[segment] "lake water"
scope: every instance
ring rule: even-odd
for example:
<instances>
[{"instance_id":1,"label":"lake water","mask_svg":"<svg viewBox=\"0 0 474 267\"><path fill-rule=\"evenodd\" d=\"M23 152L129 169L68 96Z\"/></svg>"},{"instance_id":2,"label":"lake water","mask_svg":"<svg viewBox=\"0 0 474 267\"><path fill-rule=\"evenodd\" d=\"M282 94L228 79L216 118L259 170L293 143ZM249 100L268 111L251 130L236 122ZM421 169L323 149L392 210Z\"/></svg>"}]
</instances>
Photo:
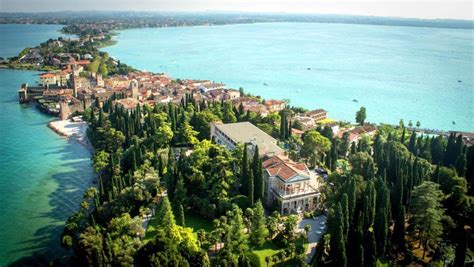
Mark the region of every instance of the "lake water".
<instances>
[{"instance_id":1,"label":"lake water","mask_svg":"<svg viewBox=\"0 0 474 267\"><path fill-rule=\"evenodd\" d=\"M61 36L63 37L68 36L58 31L64 26L58 25L50 25L6 24L0 24L0 57L6 58L16 56L23 49L27 47L34 47L41 43L46 41L50 38L55 38Z\"/></svg>"},{"instance_id":2,"label":"lake water","mask_svg":"<svg viewBox=\"0 0 474 267\"><path fill-rule=\"evenodd\" d=\"M69 215L78 209L84 189L89 186L93 175L88 151L77 143L69 142L57 135L47 127L47 122L53 118L40 113L35 107L18 104L17 91L22 82L34 84L38 77L38 72L0 69L0 208L0 266L4 266L25 257L31 257L41 253L46 257L34 258L34 261L47 260L64 255L67 252L60 247L59 238L64 224ZM30 25L0 25L1 46L0 55L13 55L27 46L36 45L28 41L21 43L18 33L26 40L30 33L40 42L59 35L57 32L58 26ZM14 26L19 31L8 31ZM7 44L11 40L11 47Z\"/></svg>"},{"instance_id":3,"label":"lake water","mask_svg":"<svg viewBox=\"0 0 474 267\"><path fill-rule=\"evenodd\" d=\"M406 123L420 121L423 127L448 130L474 131L474 69L474 30L366 25L304 23L268 23L204 27L153 28L124 30L115 38L119 41L116 45L102 49L116 58L139 69L167 73L177 78L211 79L235 88L242 86L248 92L268 98L290 99L290 105L301 106L309 109L322 108L328 110L330 118L354 121L354 113L362 106L367 107L368 121L397 124L401 118Z\"/></svg>"}]
</instances>

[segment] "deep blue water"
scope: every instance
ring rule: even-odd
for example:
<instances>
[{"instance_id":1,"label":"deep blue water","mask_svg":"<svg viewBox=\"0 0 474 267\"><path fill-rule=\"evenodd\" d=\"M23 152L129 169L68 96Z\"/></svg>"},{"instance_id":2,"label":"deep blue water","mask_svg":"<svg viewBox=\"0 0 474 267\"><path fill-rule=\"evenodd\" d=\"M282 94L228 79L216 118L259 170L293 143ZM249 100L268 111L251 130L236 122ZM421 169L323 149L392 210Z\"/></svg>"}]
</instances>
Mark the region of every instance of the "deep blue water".
<instances>
[{"instance_id":1,"label":"deep blue water","mask_svg":"<svg viewBox=\"0 0 474 267\"><path fill-rule=\"evenodd\" d=\"M57 135L47 127L47 122L54 118L38 112L35 107L18 104L17 90L22 83L27 82L33 85L37 79L38 72L0 69L0 227L0 266L4 266L23 257L27 257L39 253L46 255L46 259L63 256L66 252L59 246L59 237L65 221L70 214L78 209L84 189L89 186L93 175L88 151L78 144L66 140ZM43 26L33 27L31 25L15 26L19 31L3 31L11 25L0 25L0 35L2 39L0 54L5 55L4 47L8 47L8 41L13 39L11 53L21 51L29 42L22 43L16 35L21 34L26 40L29 35L29 30L39 42L55 36L57 26L47 27Z\"/></svg>"},{"instance_id":2,"label":"deep blue water","mask_svg":"<svg viewBox=\"0 0 474 267\"><path fill-rule=\"evenodd\" d=\"M209 79L224 83L235 88L242 86L248 92L268 98L289 99L292 105L305 107L309 109L322 108L328 110L331 118L354 121L355 113L361 106L367 107L368 121L397 124L401 118L407 123L411 119L414 124L419 120L423 127L450 130L474 131L474 110L473 106L474 92L474 36L474 30L390 26L312 23L269 23L200 27L154 28L123 30L117 38L118 44L104 49L112 56L139 69L168 73L177 78Z\"/></svg>"},{"instance_id":3,"label":"deep blue water","mask_svg":"<svg viewBox=\"0 0 474 267\"><path fill-rule=\"evenodd\" d=\"M6 58L16 56L23 49L27 47L34 47L41 43L46 41L50 38L55 38L60 36L64 37L67 36L58 31L63 27L60 25L37 25L33 24L29 25L25 24L2 24L0 27L0 57Z\"/></svg>"}]
</instances>

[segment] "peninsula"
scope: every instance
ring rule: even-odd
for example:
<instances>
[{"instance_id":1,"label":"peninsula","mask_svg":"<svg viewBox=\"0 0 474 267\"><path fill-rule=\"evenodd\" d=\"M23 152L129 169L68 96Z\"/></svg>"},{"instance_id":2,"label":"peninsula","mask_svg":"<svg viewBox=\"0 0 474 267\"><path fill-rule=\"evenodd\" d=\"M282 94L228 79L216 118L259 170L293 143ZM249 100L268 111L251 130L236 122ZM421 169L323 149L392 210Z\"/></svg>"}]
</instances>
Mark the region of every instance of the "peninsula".
<instances>
[{"instance_id":1,"label":"peninsula","mask_svg":"<svg viewBox=\"0 0 474 267\"><path fill-rule=\"evenodd\" d=\"M450 262L455 265L471 261L468 242L473 220L472 211L474 164L474 136L470 133L449 132L438 135L423 134L420 122L395 125L377 125L366 122L367 111L363 106L355 115L355 124L330 120L323 108L311 110L290 106L286 101L247 94L243 88L229 88L223 83L207 80L175 79L166 74L136 70L99 50L101 46L113 43L113 31L118 28L108 23L76 23L65 26L64 30L75 34L79 37L51 39L4 62L4 67L48 70L39 76L39 85L22 84L18 92L20 103L34 103L43 111L57 116L63 121L70 119L88 127L85 134L94 150L92 161L98 176L97 184L86 191L79 210L69 217L60 244L72 251L68 264L83 266L127 265L148 266L353 266L402 265ZM142 20L131 24L146 27ZM52 127L61 128L61 122Z\"/></svg>"}]
</instances>

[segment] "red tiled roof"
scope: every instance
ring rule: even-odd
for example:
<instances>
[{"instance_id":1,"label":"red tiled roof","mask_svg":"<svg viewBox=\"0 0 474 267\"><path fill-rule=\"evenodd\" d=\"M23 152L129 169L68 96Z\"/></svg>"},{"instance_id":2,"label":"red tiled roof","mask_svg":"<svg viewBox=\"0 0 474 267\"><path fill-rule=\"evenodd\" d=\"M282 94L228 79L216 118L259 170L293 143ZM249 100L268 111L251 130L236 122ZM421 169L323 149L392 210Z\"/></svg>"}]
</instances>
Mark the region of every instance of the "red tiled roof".
<instances>
[{"instance_id":1,"label":"red tiled roof","mask_svg":"<svg viewBox=\"0 0 474 267\"><path fill-rule=\"evenodd\" d=\"M47 73L43 74L39 77L44 78L54 78L55 76L55 74L51 73Z\"/></svg>"},{"instance_id":2,"label":"red tiled roof","mask_svg":"<svg viewBox=\"0 0 474 267\"><path fill-rule=\"evenodd\" d=\"M280 105L285 103L285 102L280 100L268 99L270 100L265 100L265 105Z\"/></svg>"},{"instance_id":3,"label":"red tiled roof","mask_svg":"<svg viewBox=\"0 0 474 267\"><path fill-rule=\"evenodd\" d=\"M280 156L273 156L267 160L262 163L263 168L267 170L268 173L272 176L279 176L282 180L286 181L290 179L296 175L300 172L307 172L308 170L304 163L297 163L287 158Z\"/></svg>"},{"instance_id":4,"label":"red tiled roof","mask_svg":"<svg viewBox=\"0 0 474 267\"><path fill-rule=\"evenodd\" d=\"M301 135L305 132L298 129L292 128L291 131L292 129L292 134L299 135Z\"/></svg>"}]
</instances>

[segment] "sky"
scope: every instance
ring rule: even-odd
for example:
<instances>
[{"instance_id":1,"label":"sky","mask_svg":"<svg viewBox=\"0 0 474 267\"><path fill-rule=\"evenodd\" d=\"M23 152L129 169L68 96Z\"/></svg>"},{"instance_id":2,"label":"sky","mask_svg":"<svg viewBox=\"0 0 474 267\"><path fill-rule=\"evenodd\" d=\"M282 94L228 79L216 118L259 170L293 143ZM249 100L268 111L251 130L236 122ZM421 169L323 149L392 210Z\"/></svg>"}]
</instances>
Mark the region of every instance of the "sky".
<instances>
[{"instance_id":1,"label":"sky","mask_svg":"<svg viewBox=\"0 0 474 267\"><path fill-rule=\"evenodd\" d=\"M185 11L189 12L206 11L231 11L254 12L275 12L329 14L378 16L435 19L464 19L473 20L473 0L347 0L198 0L81 0L0 0L0 12L37 12L71 10L77 11L84 10L159 11Z\"/></svg>"}]
</instances>

